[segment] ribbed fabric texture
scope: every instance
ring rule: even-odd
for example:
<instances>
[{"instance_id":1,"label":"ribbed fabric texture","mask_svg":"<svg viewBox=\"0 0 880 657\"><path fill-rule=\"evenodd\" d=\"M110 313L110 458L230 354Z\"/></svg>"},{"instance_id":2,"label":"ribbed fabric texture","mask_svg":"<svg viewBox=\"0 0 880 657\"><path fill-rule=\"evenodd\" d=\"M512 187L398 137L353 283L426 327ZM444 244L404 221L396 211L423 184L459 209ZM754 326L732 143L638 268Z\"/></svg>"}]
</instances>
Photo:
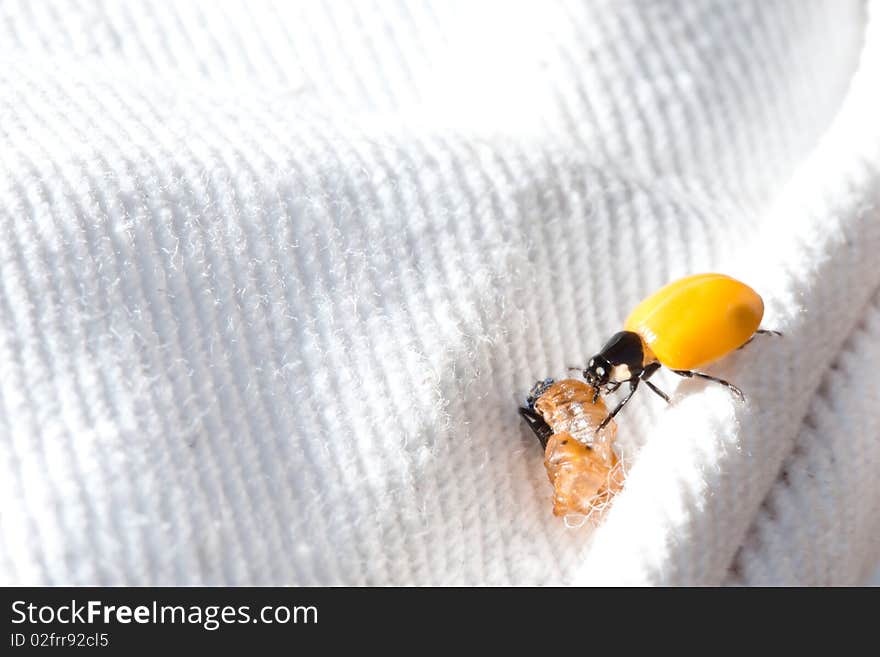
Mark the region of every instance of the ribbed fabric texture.
<instances>
[{"instance_id":1,"label":"ribbed fabric texture","mask_svg":"<svg viewBox=\"0 0 880 657\"><path fill-rule=\"evenodd\" d=\"M634 2L19 2L0 7L0 584L851 584L866 581L880 557L880 267L880 5L853 0ZM628 485L599 529L570 530L550 514L550 492L537 443L521 424L515 408L534 380L585 362L643 296L677 276L718 270L740 277L764 295L767 326L786 336L759 340L712 369L747 392L744 406L720 388L658 374L672 406L644 392L620 415L619 433L630 463Z\"/></svg>"}]
</instances>

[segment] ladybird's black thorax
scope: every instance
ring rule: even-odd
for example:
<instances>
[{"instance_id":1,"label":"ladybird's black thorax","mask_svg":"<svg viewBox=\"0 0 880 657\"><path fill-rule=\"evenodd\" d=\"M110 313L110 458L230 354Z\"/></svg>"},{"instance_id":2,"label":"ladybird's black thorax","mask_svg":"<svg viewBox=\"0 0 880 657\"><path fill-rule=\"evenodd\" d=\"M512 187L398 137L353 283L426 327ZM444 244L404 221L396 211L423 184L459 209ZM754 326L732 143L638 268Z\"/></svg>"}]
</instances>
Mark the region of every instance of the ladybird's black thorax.
<instances>
[{"instance_id":1,"label":"ladybird's black thorax","mask_svg":"<svg viewBox=\"0 0 880 657\"><path fill-rule=\"evenodd\" d=\"M635 377L645 366L644 359L645 355L642 341L639 335L630 331L620 331L612 336L602 348L597 356L603 358L609 362L613 368L624 367Z\"/></svg>"}]
</instances>

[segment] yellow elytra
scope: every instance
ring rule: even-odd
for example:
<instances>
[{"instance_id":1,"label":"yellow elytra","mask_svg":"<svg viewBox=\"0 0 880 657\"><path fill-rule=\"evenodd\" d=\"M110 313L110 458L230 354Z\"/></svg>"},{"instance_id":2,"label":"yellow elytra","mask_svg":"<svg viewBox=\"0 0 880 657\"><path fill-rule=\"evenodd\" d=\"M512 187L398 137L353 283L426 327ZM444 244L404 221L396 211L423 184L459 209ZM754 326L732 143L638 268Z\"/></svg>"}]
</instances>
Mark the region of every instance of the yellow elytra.
<instances>
[{"instance_id":1,"label":"yellow elytra","mask_svg":"<svg viewBox=\"0 0 880 657\"><path fill-rule=\"evenodd\" d=\"M624 330L637 333L659 362L670 369L689 370L710 364L741 346L751 338L759 327L763 316L764 305L760 295L747 285L726 275L713 273L693 275L670 283L642 301L631 313L625 323Z\"/></svg>"},{"instance_id":2,"label":"yellow elytra","mask_svg":"<svg viewBox=\"0 0 880 657\"><path fill-rule=\"evenodd\" d=\"M663 365L679 376L709 380L723 385L738 397L744 399L742 392L733 384L695 369L709 364L746 344L757 334L778 333L759 329L764 309L762 298L749 286L726 275L711 273L694 275L672 282L644 300L631 312L623 330L613 335L590 360L583 372L584 379L595 389L594 397L615 392L622 384L628 384L629 391L599 426L599 431L621 410L642 382L668 403L669 397L648 379Z\"/></svg>"}]
</instances>

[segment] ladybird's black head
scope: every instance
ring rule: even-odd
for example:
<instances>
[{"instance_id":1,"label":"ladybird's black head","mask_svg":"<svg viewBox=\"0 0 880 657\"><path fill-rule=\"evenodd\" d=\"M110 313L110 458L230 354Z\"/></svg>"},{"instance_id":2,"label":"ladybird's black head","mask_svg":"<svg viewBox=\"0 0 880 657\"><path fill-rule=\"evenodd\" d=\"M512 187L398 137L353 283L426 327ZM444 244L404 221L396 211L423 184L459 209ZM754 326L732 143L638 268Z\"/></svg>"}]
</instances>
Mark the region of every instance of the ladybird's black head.
<instances>
[{"instance_id":1,"label":"ladybird's black head","mask_svg":"<svg viewBox=\"0 0 880 657\"><path fill-rule=\"evenodd\" d=\"M598 354L589 361L588 367L583 371L583 377L589 385L598 390L607 384L610 378L613 365L607 358L600 354Z\"/></svg>"},{"instance_id":2,"label":"ladybird's black head","mask_svg":"<svg viewBox=\"0 0 880 657\"><path fill-rule=\"evenodd\" d=\"M533 386L530 391L526 401L527 405L530 410L534 410L534 406L536 402L555 382L555 380L551 378L537 381Z\"/></svg>"}]
</instances>

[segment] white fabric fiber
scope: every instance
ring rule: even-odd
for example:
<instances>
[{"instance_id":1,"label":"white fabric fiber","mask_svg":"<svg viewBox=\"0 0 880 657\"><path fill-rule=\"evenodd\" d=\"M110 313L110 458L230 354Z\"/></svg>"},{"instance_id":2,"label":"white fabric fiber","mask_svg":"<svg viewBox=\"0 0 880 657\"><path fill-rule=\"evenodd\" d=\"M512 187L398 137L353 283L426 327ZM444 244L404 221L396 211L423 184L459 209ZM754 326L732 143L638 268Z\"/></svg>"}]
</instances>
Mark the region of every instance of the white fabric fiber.
<instances>
[{"instance_id":1,"label":"white fabric fiber","mask_svg":"<svg viewBox=\"0 0 880 657\"><path fill-rule=\"evenodd\" d=\"M0 14L0 584L508 584L833 585L867 583L880 552L880 3L849 0L594 2L130 2L6 0ZM599 529L568 529L553 515L541 451L515 411L533 381L586 362L640 299L673 278L704 271L728 272L759 290L766 304L764 325L785 335L760 339L710 369L744 389L745 405L721 388L660 373L655 381L674 397L670 406L644 391L619 415L619 437L629 460L628 484Z\"/></svg>"}]
</instances>

